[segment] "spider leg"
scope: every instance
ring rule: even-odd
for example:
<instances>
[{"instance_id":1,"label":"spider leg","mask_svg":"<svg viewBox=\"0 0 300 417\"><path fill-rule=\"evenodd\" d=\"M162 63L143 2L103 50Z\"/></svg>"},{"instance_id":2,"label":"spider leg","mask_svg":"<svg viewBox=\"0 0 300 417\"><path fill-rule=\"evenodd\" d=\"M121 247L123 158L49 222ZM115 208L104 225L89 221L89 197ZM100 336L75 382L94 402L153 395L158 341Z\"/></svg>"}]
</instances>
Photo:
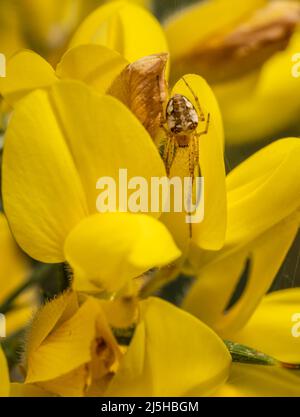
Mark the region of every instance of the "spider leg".
<instances>
[{"instance_id":1,"label":"spider leg","mask_svg":"<svg viewBox=\"0 0 300 417\"><path fill-rule=\"evenodd\" d=\"M170 174L171 168L176 155L177 150L178 146L177 142L173 136L171 138L171 144L169 153L167 163L166 169L168 177Z\"/></svg>"},{"instance_id":2,"label":"spider leg","mask_svg":"<svg viewBox=\"0 0 300 417\"><path fill-rule=\"evenodd\" d=\"M197 171L197 176L200 177L201 177L201 172L199 158L199 137L196 135L195 134L193 139L194 141L194 145L195 159L194 157L195 163L195 168Z\"/></svg>"},{"instance_id":3,"label":"spider leg","mask_svg":"<svg viewBox=\"0 0 300 417\"><path fill-rule=\"evenodd\" d=\"M210 113L208 113L206 122L205 129L203 131L199 132L196 133L196 134L198 138L203 135L206 135L208 132L209 131L210 119L211 118Z\"/></svg>"},{"instance_id":4,"label":"spider leg","mask_svg":"<svg viewBox=\"0 0 300 417\"><path fill-rule=\"evenodd\" d=\"M169 134L166 139L166 140L162 156L164 163L166 164L168 159L170 144L171 140L171 136Z\"/></svg>"},{"instance_id":5,"label":"spider leg","mask_svg":"<svg viewBox=\"0 0 300 417\"><path fill-rule=\"evenodd\" d=\"M166 170L168 176L170 175L170 171L175 157L178 146L177 142L173 136L168 133L167 141L166 143L163 154L163 160L165 164Z\"/></svg>"},{"instance_id":6,"label":"spider leg","mask_svg":"<svg viewBox=\"0 0 300 417\"><path fill-rule=\"evenodd\" d=\"M196 204L195 198L197 198L194 194L194 186L195 178L196 176L200 177L201 175L201 171L199 161L199 138L197 134L194 134L191 138L190 144L189 147L189 174L191 178L191 187L189 191L189 197L188 195L189 203L190 204ZM189 233L191 239L192 237L192 223L189 223ZM190 218L192 214L191 209L188 213L188 214Z\"/></svg>"},{"instance_id":7,"label":"spider leg","mask_svg":"<svg viewBox=\"0 0 300 417\"><path fill-rule=\"evenodd\" d=\"M189 148L189 175L191 179L190 188L188 198L188 204L190 208L188 212L188 215L190 219L192 214L191 210L191 206L193 202L193 197L195 174L195 170L198 165L199 167L199 156L198 143L198 139L196 135L193 135L190 141ZM189 234L190 240L192 237L192 224L193 223L189 222Z\"/></svg>"},{"instance_id":8,"label":"spider leg","mask_svg":"<svg viewBox=\"0 0 300 417\"><path fill-rule=\"evenodd\" d=\"M199 98L198 97L193 90L189 84L185 79L183 76L182 79L186 85L193 96L196 103L197 107L199 111L200 120L203 121L205 120L205 115L203 110L200 104Z\"/></svg>"}]
</instances>

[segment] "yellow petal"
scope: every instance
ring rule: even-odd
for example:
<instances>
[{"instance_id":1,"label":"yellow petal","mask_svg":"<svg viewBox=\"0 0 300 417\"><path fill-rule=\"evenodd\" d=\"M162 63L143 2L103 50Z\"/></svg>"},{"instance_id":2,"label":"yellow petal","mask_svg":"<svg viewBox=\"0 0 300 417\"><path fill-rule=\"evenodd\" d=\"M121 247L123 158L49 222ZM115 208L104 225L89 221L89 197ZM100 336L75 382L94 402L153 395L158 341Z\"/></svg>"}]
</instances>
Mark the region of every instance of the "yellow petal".
<instances>
[{"instance_id":1,"label":"yellow petal","mask_svg":"<svg viewBox=\"0 0 300 417\"><path fill-rule=\"evenodd\" d=\"M95 336L95 318L99 311L99 305L94 299L88 299L78 310L74 315L53 329L51 333L48 333L41 343L33 351L32 343L36 344L36 331L34 325L30 336L33 341L28 347L27 354L27 372L26 383L43 382L65 375L82 365L89 362L91 358L91 345L92 341ZM44 321L47 326L47 318L44 311ZM48 319L52 322L52 316ZM41 325L41 316L39 320Z\"/></svg>"},{"instance_id":2,"label":"yellow petal","mask_svg":"<svg viewBox=\"0 0 300 417\"><path fill-rule=\"evenodd\" d=\"M0 345L0 397L8 397L9 395L9 376L7 362L1 347Z\"/></svg>"},{"instance_id":3,"label":"yellow petal","mask_svg":"<svg viewBox=\"0 0 300 417\"><path fill-rule=\"evenodd\" d=\"M122 288L130 279L135 278L153 267L163 266L171 262L181 255L175 245L170 234L163 224L149 216L141 214L119 213L99 213L84 220L71 232L66 241L65 250L66 258L74 270L74 287L78 290L85 290L85 282L94 284L98 288L110 291L116 291Z\"/></svg>"},{"instance_id":4,"label":"yellow petal","mask_svg":"<svg viewBox=\"0 0 300 417\"><path fill-rule=\"evenodd\" d=\"M300 144L298 138L288 138L277 141L262 149L230 172L227 178L228 202L228 227L226 239L227 245L235 245L257 236L296 211L300 206L300 184L299 175L300 153Z\"/></svg>"},{"instance_id":5,"label":"yellow petal","mask_svg":"<svg viewBox=\"0 0 300 417\"><path fill-rule=\"evenodd\" d=\"M0 78L0 90L1 94L10 105L14 105L19 100L35 89L48 87L54 83L57 79L54 70L49 63L36 53L28 50L24 50L17 53L7 62L6 78Z\"/></svg>"},{"instance_id":6,"label":"yellow petal","mask_svg":"<svg viewBox=\"0 0 300 417\"><path fill-rule=\"evenodd\" d=\"M37 90L21 102L15 111L7 132L3 166L3 182L4 204L14 235L22 248L34 258L47 262L56 262L63 261L62 247L69 232L87 213L87 203L91 212L95 212L99 192L96 187L97 179L109 176L119 182L119 169L126 168L128 179L141 175L150 185L152 176L160 177L165 175L164 165L155 146L147 132L125 106L112 97L106 96L98 96L82 83L65 81L54 85L49 93ZM151 160L151 164L145 164L144 158Z\"/></svg>"},{"instance_id":7,"label":"yellow petal","mask_svg":"<svg viewBox=\"0 0 300 417\"><path fill-rule=\"evenodd\" d=\"M112 396L171 396L194 395L207 395L219 387L227 378L231 361L230 356L222 341L207 327L202 323L186 313L166 302L155 298L151 298L141 303L141 315L140 322L136 329L134 337L116 375L105 395Z\"/></svg>"},{"instance_id":8,"label":"yellow petal","mask_svg":"<svg viewBox=\"0 0 300 417\"><path fill-rule=\"evenodd\" d=\"M21 252L12 236L8 226L7 221L3 213L0 213L0 252L1 256L0 271L0 303L4 302L16 289L18 287L23 284L30 274L30 268L29 261L22 252ZM31 290L27 291L24 291L17 299L12 310L6 314L6 332L8 336L16 332L26 325L32 314L36 302L35 297L35 291Z\"/></svg>"},{"instance_id":9,"label":"yellow petal","mask_svg":"<svg viewBox=\"0 0 300 417\"><path fill-rule=\"evenodd\" d=\"M131 296L126 296L120 297L114 299L113 301L101 300L101 306L109 323L111 327L118 328L127 328L133 324L136 319L138 308L138 301L137 297Z\"/></svg>"},{"instance_id":10,"label":"yellow petal","mask_svg":"<svg viewBox=\"0 0 300 417\"><path fill-rule=\"evenodd\" d=\"M162 52L167 52L168 48L163 31L158 22L151 14L144 9L136 5L123 1L115 1L99 8L86 18L77 31L72 39L70 47L91 43L103 45L118 52L125 57L128 61L132 62L144 56Z\"/></svg>"},{"instance_id":11,"label":"yellow petal","mask_svg":"<svg viewBox=\"0 0 300 417\"><path fill-rule=\"evenodd\" d=\"M294 288L271 293L264 297L251 318L244 328L233 336L233 339L239 343L254 347L259 350L283 362L300 364L300 358L300 289Z\"/></svg>"},{"instance_id":12,"label":"yellow petal","mask_svg":"<svg viewBox=\"0 0 300 417\"><path fill-rule=\"evenodd\" d=\"M87 212L86 202L79 176L65 141L63 123L57 115L50 98L46 92L38 90L27 97L17 105L7 131L3 163L3 185L4 207L16 240L24 250L34 258L46 262L59 262L64 260L62 251L65 238L70 230Z\"/></svg>"},{"instance_id":13,"label":"yellow petal","mask_svg":"<svg viewBox=\"0 0 300 417\"><path fill-rule=\"evenodd\" d=\"M27 369L26 384L34 383L48 392L62 396L83 396L91 386L101 394L101 387L110 377L111 367L118 361L120 354L119 348L110 328L104 312L101 307L101 303L95 298L83 296L80 297L81 304L79 306L76 293L69 291L45 305L34 318L30 331L26 349ZM102 346L107 348L108 357L104 356Z\"/></svg>"},{"instance_id":14,"label":"yellow petal","mask_svg":"<svg viewBox=\"0 0 300 417\"><path fill-rule=\"evenodd\" d=\"M230 253L224 249L207 264L201 268L195 282L189 291L184 301L183 307L209 325L224 338L232 338L236 331L240 330L252 315L261 299L270 287L297 233L299 225L299 214L291 216L270 229L247 245L238 247ZM228 311L229 303L239 283L243 273L247 273L247 283L240 297ZM245 270L248 261L249 263L248 270Z\"/></svg>"},{"instance_id":15,"label":"yellow petal","mask_svg":"<svg viewBox=\"0 0 300 417\"><path fill-rule=\"evenodd\" d=\"M275 397L279 396L288 397L299 397L300 393L300 375L299 371L288 371L283 369L272 367L234 363L232 366L229 380L220 390L216 392L214 396L221 397Z\"/></svg>"},{"instance_id":16,"label":"yellow petal","mask_svg":"<svg viewBox=\"0 0 300 417\"><path fill-rule=\"evenodd\" d=\"M10 397L50 397L53 395L48 392L37 386L32 384L18 383L11 383L10 388Z\"/></svg>"},{"instance_id":17,"label":"yellow petal","mask_svg":"<svg viewBox=\"0 0 300 417\"><path fill-rule=\"evenodd\" d=\"M82 45L68 50L62 58L56 69L57 76L63 79L68 79L81 80L93 88L100 93L105 93L115 79L121 72L128 63L119 53L100 45L89 44L91 45Z\"/></svg>"},{"instance_id":18,"label":"yellow petal","mask_svg":"<svg viewBox=\"0 0 300 417\"><path fill-rule=\"evenodd\" d=\"M46 303L38 312L33 319L26 346L26 355L28 359L32 352L33 353L38 350L39 347L43 342L51 331L59 324L71 318L75 314L78 309L78 301L76 293L69 291L67 291L50 302Z\"/></svg>"},{"instance_id":19,"label":"yellow petal","mask_svg":"<svg viewBox=\"0 0 300 417\"><path fill-rule=\"evenodd\" d=\"M37 384L38 387L46 392L65 397L82 397L85 389L85 385L87 380L87 370L84 364L75 369L61 376L57 377L52 380L48 380ZM25 384L30 386L32 384Z\"/></svg>"},{"instance_id":20,"label":"yellow petal","mask_svg":"<svg viewBox=\"0 0 300 417\"><path fill-rule=\"evenodd\" d=\"M1 256L0 269L0 303L5 301L5 300L27 277L30 270L28 261L17 246L9 229L6 218L3 213L0 213L0 252Z\"/></svg>"},{"instance_id":21,"label":"yellow petal","mask_svg":"<svg viewBox=\"0 0 300 417\"><path fill-rule=\"evenodd\" d=\"M80 175L84 190L86 194L90 213L96 212L96 203L99 193L96 187L97 180L103 177L112 177L119 185L119 169L127 169L127 180L137 176L145 178L148 184L151 184L151 178L165 176L165 169L158 151L149 135L133 115L124 105L114 98L109 96L99 96L82 84L74 82L65 81L53 86L51 98L54 104L54 110L59 114L63 126L64 136L77 169ZM124 187L128 185L120 184L119 188ZM146 164L146 159L152 163Z\"/></svg>"},{"instance_id":22,"label":"yellow petal","mask_svg":"<svg viewBox=\"0 0 300 417\"><path fill-rule=\"evenodd\" d=\"M200 105L204 112L206 118L210 115L210 121L208 134L199 137L199 162L201 174L204 178L204 217L203 222L192 224L192 232L193 242L198 246L204 249L213 250L219 250L223 245L225 237L226 219L226 203L225 170L223 156L223 147L224 139L222 121L220 111L214 95L204 79L196 75L185 75L184 78L194 93L191 92L182 79L180 79L173 89L171 95L180 94L186 96L194 105L198 112L200 111L194 97L193 93L199 98ZM185 223L186 213L172 213L170 214L165 214L162 218L177 238L177 242L183 242L187 241L189 233L189 225ZM186 148L178 148L171 172L171 177L178 175L182 177L189 177L189 156L186 151ZM198 132L203 131L205 127L205 122L199 124Z\"/></svg>"}]
</instances>

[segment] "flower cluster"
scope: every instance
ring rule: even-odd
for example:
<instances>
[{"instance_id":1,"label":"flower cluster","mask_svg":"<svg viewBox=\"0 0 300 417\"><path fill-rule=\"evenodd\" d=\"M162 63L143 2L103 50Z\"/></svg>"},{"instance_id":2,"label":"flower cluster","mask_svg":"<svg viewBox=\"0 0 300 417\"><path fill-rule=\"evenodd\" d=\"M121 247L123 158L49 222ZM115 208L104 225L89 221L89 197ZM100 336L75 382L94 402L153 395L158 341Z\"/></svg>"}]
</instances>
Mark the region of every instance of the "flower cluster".
<instances>
[{"instance_id":1,"label":"flower cluster","mask_svg":"<svg viewBox=\"0 0 300 417\"><path fill-rule=\"evenodd\" d=\"M213 0L198 3L171 16L162 27L148 9L150 1L107 1L82 20L95 6L89 2L45 1L42 9L24 1L22 16L27 25L22 38L17 30L14 51L25 44L35 50L21 49L8 59L5 79L0 77L0 91L2 100L4 143L1 165L3 208L0 218L0 313L7 315L8 331L0 355L0 396L291 396L300 396L300 338L294 328L300 308L300 288L291 288L274 292L269 291L297 235L300 222L300 143L297 137L281 137L280 133L296 125L300 103L297 92L300 85L290 74L289 57L296 49L299 36L300 6L297 1L257 1ZM184 212L155 212L97 212L97 179L108 177L119 183L119 169L126 169L130 177L142 178L149 184L152 178L193 178L201 174L204 180L204 219L189 226ZM227 174L225 165L225 145L271 139L269 143L244 160ZM166 289L171 282L177 293L166 302ZM184 128L192 114L198 115L192 129ZM17 356L16 340L22 343L22 354ZM14 12L10 16L19 28L19 16ZM131 189L128 197L137 199L137 189ZM40 12L46 23L34 17Z\"/></svg>"}]
</instances>

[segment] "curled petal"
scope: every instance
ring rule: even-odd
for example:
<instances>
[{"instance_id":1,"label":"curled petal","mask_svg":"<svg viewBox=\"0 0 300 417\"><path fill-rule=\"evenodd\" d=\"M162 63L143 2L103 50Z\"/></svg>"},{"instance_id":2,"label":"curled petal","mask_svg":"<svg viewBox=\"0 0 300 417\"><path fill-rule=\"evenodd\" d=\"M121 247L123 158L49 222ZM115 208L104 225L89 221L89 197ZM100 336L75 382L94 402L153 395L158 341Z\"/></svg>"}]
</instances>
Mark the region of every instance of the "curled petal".
<instances>
[{"instance_id":1,"label":"curled petal","mask_svg":"<svg viewBox=\"0 0 300 417\"><path fill-rule=\"evenodd\" d=\"M117 51L131 62L148 55L168 51L167 43L163 31L158 22L151 14L144 9L136 5L123 1L115 1L99 8L85 19L75 34L71 42L71 47L90 43L103 45Z\"/></svg>"},{"instance_id":2,"label":"curled petal","mask_svg":"<svg viewBox=\"0 0 300 417\"><path fill-rule=\"evenodd\" d=\"M7 64L7 71L6 69L7 76L4 78L0 78L0 90L1 94L10 105L13 105L22 98L34 90L40 88L46 88L52 85L56 81L58 80L53 69L50 64L39 55L29 50L24 50L17 53L10 58Z\"/></svg>"},{"instance_id":3,"label":"curled petal","mask_svg":"<svg viewBox=\"0 0 300 417\"><path fill-rule=\"evenodd\" d=\"M100 45L88 44L72 48L66 52L57 66L56 71L57 76L62 79L70 79L82 81L94 89L99 93L105 93L115 79L122 71L127 64L128 66L128 61L117 52Z\"/></svg>"},{"instance_id":4,"label":"curled petal","mask_svg":"<svg viewBox=\"0 0 300 417\"><path fill-rule=\"evenodd\" d=\"M180 252L175 245L170 234L163 224L149 216L141 214L119 213L99 213L84 220L71 232L66 241L65 248L66 258L74 270L74 285L77 290L92 290L91 284L95 286L95 290L99 289L111 291L116 291L123 287L131 279L139 276L153 267L158 267L170 263L180 256Z\"/></svg>"}]
</instances>

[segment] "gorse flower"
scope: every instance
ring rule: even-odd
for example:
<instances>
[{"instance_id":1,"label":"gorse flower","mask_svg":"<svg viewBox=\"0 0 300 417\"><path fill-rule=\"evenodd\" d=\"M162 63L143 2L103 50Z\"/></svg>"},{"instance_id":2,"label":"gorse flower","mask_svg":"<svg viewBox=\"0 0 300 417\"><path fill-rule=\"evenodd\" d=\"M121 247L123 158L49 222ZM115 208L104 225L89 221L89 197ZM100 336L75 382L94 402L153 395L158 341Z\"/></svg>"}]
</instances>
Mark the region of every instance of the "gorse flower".
<instances>
[{"instance_id":1,"label":"gorse flower","mask_svg":"<svg viewBox=\"0 0 300 417\"><path fill-rule=\"evenodd\" d=\"M6 137L3 165L3 183L4 205L17 241L26 252L36 259L46 262L60 262L68 260L75 272L75 288L90 290L100 288L115 291L126 284L129 278L137 277L153 267L168 264L178 257L180 253L164 225L149 215L124 213L96 213L97 180L106 175L118 180L118 169L127 167L129 177L142 176L150 181L151 176L163 177L165 170L157 150L148 134L125 106L112 97L96 95L85 85L74 82L61 82L53 86L49 92L35 91L16 106ZM136 155L144 155L151 160L151 166L145 164L143 158L136 158ZM31 235L39 236L37 240L32 241ZM17 153L20 159L16 165Z\"/></svg>"},{"instance_id":2,"label":"gorse flower","mask_svg":"<svg viewBox=\"0 0 300 417\"><path fill-rule=\"evenodd\" d=\"M178 93L187 97L197 109L194 94L201 104L205 114L211 116L208 132L200 141L199 163L201 167L201 172L205 179L204 198L206 202L204 222L193 225L193 241L200 247L213 250L221 248L224 242L226 219L225 172L223 157L223 129L219 107L211 90L204 80L196 76L184 76L189 87L180 79L168 95L168 91L157 91L157 98L152 102L145 103L146 92L142 90L138 84L143 77L147 80L147 85L151 87L149 95L158 89L157 77L161 77L161 83L165 83L165 73L166 57L162 54L145 57L130 64L124 57L100 44L115 46L109 43L106 38L94 38L95 44L76 46L67 51L58 65L55 73L46 61L29 51L18 53L8 64L8 77L0 81L1 92L7 101L12 105L22 97L36 88L47 88L60 79L76 79L84 82L100 93L109 93L124 102L146 127L159 148L160 139L166 139L164 132L156 136L163 109L161 105L159 93L165 93L165 106L168 99ZM124 43L126 50L120 50L129 60L157 51L167 51L166 42L158 24L144 9L119 2L99 8L80 27L73 39L82 38L82 43L91 41L86 30L94 30L103 24L103 18L108 19L107 13L119 22L118 13L124 13L127 18L140 14L139 20L144 22L144 26L148 30L140 34L141 50L134 49L134 53L129 54L129 47L136 44L131 37ZM172 213L162 215L162 220L170 230L180 248L186 253L190 241L189 228L185 221L186 213ZM179 149L170 177L176 176L185 177L189 176L189 156L186 150ZM151 120L155 119L154 127L147 125L147 112L151 113L156 106L156 115L151 114ZM104 28L114 28L110 19ZM203 129L204 123L199 124L198 132ZM129 27L124 20L124 29L121 33ZM148 18L153 23L146 26ZM129 82L125 75L131 77ZM137 80L134 84L134 76Z\"/></svg>"},{"instance_id":3,"label":"gorse flower","mask_svg":"<svg viewBox=\"0 0 300 417\"><path fill-rule=\"evenodd\" d=\"M223 342L206 326L188 314L164 301L152 297L140 303L137 310L138 316L134 335L128 346L119 345L111 329L111 325L125 326L135 317L135 310L128 299L115 302L97 300L89 296L82 300L74 293L70 292L45 305L35 317L28 339L26 351L26 364L27 372L26 383L35 384L44 389L55 394L73 396L98 396L105 395L109 396L180 395L206 395L212 392L226 380L230 363L230 356ZM168 354L168 361L164 360Z\"/></svg>"},{"instance_id":4,"label":"gorse flower","mask_svg":"<svg viewBox=\"0 0 300 417\"><path fill-rule=\"evenodd\" d=\"M287 76L279 84L278 76L297 37L299 6L298 2L214 0L193 6L172 17L165 25L165 33L157 20L144 7L149 1L108 1L86 18L74 33L67 50L54 69L47 60L30 50L23 50L8 60L6 78L0 79L0 91L6 105L12 109L4 140L2 171L3 206L13 235L22 249L35 260L48 264L63 263L69 278L67 289L54 292L34 316L28 328L21 365L24 371L22 383L9 383L6 363L0 351L0 395L23 396L267 396L272 395L299 396L300 338L295 337L294 319L300 302L300 290L294 289L267 294L297 234L300 218L299 139L291 137L278 140L248 158L226 176L224 162L224 140L243 141L269 137L291 125L298 106L297 98L271 123L282 105L278 97L287 100L293 84ZM125 189L119 175L125 168L128 178L142 178L149 185L153 178L178 179L204 177L204 218L200 223L186 224L187 211L143 210L137 188L127 187L126 201L135 201L135 212L121 204ZM3 274L11 275L3 302L23 278L27 263L12 240L4 216L0 220L0 245L7 254ZM159 289L183 273L191 277L182 294L176 294L177 307L157 297ZM99 179L110 178L119 189L115 196L115 209L99 213ZM22 298L11 306L26 306L29 300ZM202 77L191 72L204 74L213 84L213 91ZM245 102L242 96L247 89L249 96ZM225 119L225 139L223 128L222 115ZM152 197L147 187L148 204ZM221 102L221 112L214 91ZM16 257L14 268L9 264ZM166 36L170 44L170 56Z\"/></svg>"}]
</instances>

